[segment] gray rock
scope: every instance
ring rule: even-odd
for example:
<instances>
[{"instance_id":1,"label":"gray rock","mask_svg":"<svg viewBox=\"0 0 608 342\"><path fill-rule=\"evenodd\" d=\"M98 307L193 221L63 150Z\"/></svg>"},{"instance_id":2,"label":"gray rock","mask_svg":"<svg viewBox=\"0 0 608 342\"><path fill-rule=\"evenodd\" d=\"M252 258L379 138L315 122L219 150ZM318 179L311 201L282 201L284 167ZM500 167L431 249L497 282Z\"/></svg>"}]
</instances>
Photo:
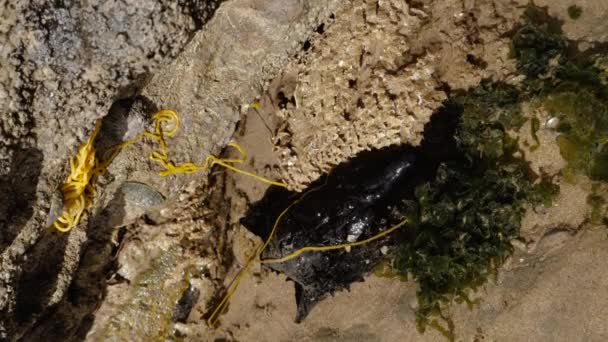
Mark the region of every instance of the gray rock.
<instances>
[{"instance_id":1,"label":"gray rock","mask_svg":"<svg viewBox=\"0 0 608 342\"><path fill-rule=\"evenodd\" d=\"M150 114L157 108L172 108L179 112L182 125L177 135L169 140L171 159L177 162L203 162L208 153L218 153L230 138L239 119L242 105L251 102L297 51L322 20L342 4L339 0L286 1L236 0L225 3L211 21L207 23L220 1L207 0L77 1L0 1L0 106L8 112L0 116L0 191L14 195L0 200L0 339L64 340L77 334L88 314L94 310L104 289L106 272L112 260L113 244L117 234L107 218L119 219L132 194L119 193L120 185L126 182L142 183L166 195L169 202L205 179L206 173L158 177L159 166L149 161L148 154L156 145L145 139L124 149L101 180L95 204L83 221L67 235L57 237L43 231L51 206L51 194L60 187L68 172L68 160L89 136L97 119L106 116L103 128L97 146L100 151L112 143L131 136L149 121ZM149 194L138 199L150 204L159 202L159 197ZM53 315L46 315L52 307Z\"/></svg>"},{"instance_id":2,"label":"gray rock","mask_svg":"<svg viewBox=\"0 0 608 342\"><path fill-rule=\"evenodd\" d=\"M21 304L17 303L17 287L27 272L41 272L43 267L30 258L31 270L23 269L25 252L40 240L51 203L51 194L59 188L66 175L69 158L89 135L97 119L106 114L114 100L131 95L149 75L177 56L193 35L211 15L220 1L176 1L166 0L120 1L65 1L23 0L19 1L0 1L0 106L3 110L0 120L0 192L11 195L0 198L0 335L0 340L19 335L16 330L24 331L38 317L45 303L32 303L32 310L19 319L13 313ZM69 284L73 272L78 264L78 252L73 260L67 261L61 281ZM45 291L44 287L31 290L37 295ZM45 274L49 281L53 281L55 275ZM56 252L62 256L64 252L60 247ZM46 234L42 234L43 241L50 239ZM21 295L27 297L27 292L22 290Z\"/></svg>"}]
</instances>

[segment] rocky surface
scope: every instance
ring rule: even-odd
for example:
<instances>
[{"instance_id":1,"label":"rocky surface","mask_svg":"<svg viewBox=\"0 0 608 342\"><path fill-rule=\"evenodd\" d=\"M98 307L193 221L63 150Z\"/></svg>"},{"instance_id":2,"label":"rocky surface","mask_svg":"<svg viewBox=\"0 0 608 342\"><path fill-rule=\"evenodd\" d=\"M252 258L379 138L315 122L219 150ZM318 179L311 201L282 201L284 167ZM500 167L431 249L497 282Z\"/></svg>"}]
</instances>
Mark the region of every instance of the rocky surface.
<instances>
[{"instance_id":1,"label":"rocky surface","mask_svg":"<svg viewBox=\"0 0 608 342\"><path fill-rule=\"evenodd\" d=\"M466 89L475 85L483 78L506 79L515 76L514 63L509 58L509 40L501 35L512 28L524 9L524 2L513 2L509 5L487 1L476 5L460 1L405 2L401 1L356 1L348 3L344 10L336 15L337 21L328 23L323 33L311 42L309 51L301 58L291 63L284 72L280 96L284 108L276 114L283 120L275 138L284 177L292 188L300 189L323 173L361 151L405 142L417 144L420 140L423 126L446 97L446 89Z\"/></svg>"},{"instance_id":2,"label":"rocky surface","mask_svg":"<svg viewBox=\"0 0 608 342\"><path fill-rule=\"evenodd\" d=\"M428 92L442 98L447 90L456 91L476 86L483 77L515 84L523 78L517 73L506 35L519 22L527 1L442 1L397 3L360 0L351 2L312 39L306 54L291 63L270 89L268 100L257 113L265 124L278 130L273 150L280 163L280 172L292 188L301 189L317 176L362 150L404 141L416 143L420 139L419 128L439 101L428 100L421 106L411 99L414 94ZM554 175L562 191L552 206L529 209L521 227L521 238L513 242L516 252L502 270L496 282L491 282L476 293L483 301L471 311L464 305L455 305L451 313L455 322L457 340L569 340L573 339L602 340L606 332L599 319L606 311L594 298L606 298L605 273L599 269L606 245L606 228L590 226L588 197L592 190L589 180L582 178L573 183L563 181L559 174L565 164L555 143L557 132L544 125L549 116L532 105L524 110L527 117L539 117L544 126L537 132L541 147L524 151L534 171ZM372 276L320 304L307 320L299 324L293 322L295 307L291 285L283 276L254 269L240 285L220 326L210 334L197 328L197 318L191 318L188 328L193 340L233 339L240 341L255 339L320 341L442 341L446 338L431 328L421 335L415 325L416 300L414 283ZM607 10L602 2L591 1L583 3L583 16L577 21L567 15L571 2L543 2L551 14L564 21L565 36L583 40L579 48L602 40L606 30L595 29L599 23L593 18L606 17ZM398 69L400 84L394 89L398 96L388 96L388 81L394 78L394 61L400 58L393 46L417 53L413 62ZM237 269L245 264L246 246L241 240L257 241L233 226ZM529 122L516 134L523 145L534 146ZM258 194L236 177L237 190L247 199L255 199ZM371 57L369 51L379 51L375 67L363 67L360 61ZM266 163L252 164L258 170L268 169L268 145L259 147ZM360 88L360 81L354 82L362 74L376 82ZM427 80L414 82L410 76L427 71ZM244 133L246 141L263 129ZM362 129L372 124L385 129ZM247 126L255 126L254 119L247 119ZM396 113L406 102L408 107L401 113ZM362 109L356 102L360 99L366 104Z\"/></svg>"},{"instance_id":3,"label":"rocky surface","mask_svg":"<svg viewBox=\"0 0 608 342\"><path fill-rule=\"evenodd\" d=\"M0 0L0 188L4 196L0 197L0 340L83 340L125 340L171 337L195 341L268 339L272 340L337 341L442 340L434 330L422 336L415 331L415 285L374 277L326 301L301 325L293 324L293 287L282 278L254 268L252 277L245 279L216 331L206 326L205 319L257 242L238 223L252 201L259 199L267 186L247 177L220 170L208 173L159 177L160 166L147 158L156 145L146 138L124 149L98 183L98 201L80 225L66 235L50 235L44 229L62 208L58 189L69 171L67 160L90 133L97 119L104 118L98 146L101 150L150 128L150 114L163 107L178 110L182 124L176 136L167 140L172 161L201 163L209 153L216 154L233 137L253 156L243 168L271 178L285 180L292 189L301 189L325 171L363 150L402 142L419 143L423 126L451 90L469 89L485 78L517 83L519 79L505 33L517 25L527 0L437 1L350 0L280 1L243 0L221 1L6 1ZM516 254L497 283L487 285L483 303L473 313L456 306L454 314L459 333L465 340L511 338L543 340L606 339L606 330L597 317L605 316L606 276L599 266L605 258L605 227L589 230L587 197L592 186L585 180L577 184L562 184L562 193L551 208L531 208L523 223L521 241L515 241ZM579 40L582 50L606 39L606 3L598 0L581 0L582 16L576 20L567 16L571 1L534 1L564 22L565 36ZM540 130L541 148L528 154L534 169L558 174L564 163L554 145L555 132ZM175 300L190 287L201 290L190 315L174 320ZM141 310L148 300L153 310ZM520 135L530 136L526 125ZM250 106L260 96L260 105Z\"/></svg>"},{"instance_id":4,"label":"rocky surface","mask_svg":"<svg viewBox=\"0 0 608 342\"><path fill-rule=\"evenodd\" d=\"M605 226L601 230L584 231L578 234L550 234L540 242L547 247L532 253L516 253L511 263L506 266L496 282L491 282L474 296L481 298L481 303L470 309L464 304L454 306L452 313L455 323L458 341L499 341L506 340L529 341L566 341L577 340L600 341L606 338L608 331L603 319L607 313L604 303L608 299L607 280L601 262L608 256ZM293 323L293 314L296 309L293 287L282 275L270 274L261 278L253 276L246 279L235 296L230 310L224 318L224 323L208 341L228 336L240 342L253 339L287 341L293 340L306 341L447 341L438 331L429 328L423 335L418 332L415 325L416 287L412 282L405 283L398 280L371 276L361 283L354 284L350 292L340 292L330 299L320 303L307 320L300 324Z\"/></svg>"},{"instance_id":5,"label":"rocky surface","mask_svg":"<svg viewBox=\"0 0 608 342\"><path fill-rule=\"evenodd\" d=\"M0 165L3 191L19 194L31 192L53 190L63 178L69 156L73 155L80 142L86 140L97 119L105 116L115 100L131 96L159 66L176 57L197 30L212 14L218 2L177 3L170 1L149 1L134 3L122 1L90 2L83 4L72 1L52 2L44 1L21 1L0 3L3 18L0 40L0 61L2 65L0 77L0 104L5 114L0 119L2 145ZM3 229L2 246L9 244L19 229ZM12 179L25 175L34 180L23 184L10 184ZM35 185L39 177L44 184ZM4 225L14 220L3 220Z\"/></svg>"},{"instance_id":6,"label":"rocky surface","mask_svg":"<svg viewBox=\"0 0 608 342\"><path fill-rule=\"evenodd\" d=\"M61 339L76 333L84 316L94 309L105 287L105 272L112 268L117 242L123 236L115 228L129 223L152 209L159 220L168 219L160 214L167 203L184 199L205 181L206 173L159 178L160 166L148 160L148 154L157 147L154 141L143 140L124 149L114 161L98 185L98 197L88 216L68 234L55 236L43 230L61 210L60 187L69 170L66 163L81 142L87 139L97 119L103 118L103 126L96 145L99 152L150 127L150 115L159 108L171 108L179 111L181 124L177 135L168 141L170 157L177 164L187 162L203 163L209 153L218 153L230 138L244 106L252 102L313 31L321 19L329 15L339 1L289 2L233 1L222 6L212 22L199 33L221 1L114 1L82 3L67 1L49 3L41 1L8 3L2 1L0 99L8 113L0 118L2 142L0 154L1 190L16 196L0 200L1 215L0 338L55 336ZM46 316L51 307L56 318Z\"/></svg>"},{"instance_id":7,"label":"rocky surface","mask_svg":"<svg viewBox=\"0 0 608 342\"><path fill-rule=\"evenodd\" d=\"M0 320L0 338L13 335L17 326L22 330L40 314L42 308L57 302L61 297L77 264L80 246L86 238L83 231L61 237L41 236L47 222L52 198L66 176L69 157L74 154L79 144L87 138L97 119L105 115L114 101L132 95L158 67L176 57L193 35L211 15L220 2L216 1L145 1L141 2L117 1L93 2L1 1L0 6L0 103L3 113L0 118L0 190L5 194L0 201ZM29 297L41 294L48 296L40 302ZM62 280L54 287L56 271Z\"/></svg>"}]
</instances>

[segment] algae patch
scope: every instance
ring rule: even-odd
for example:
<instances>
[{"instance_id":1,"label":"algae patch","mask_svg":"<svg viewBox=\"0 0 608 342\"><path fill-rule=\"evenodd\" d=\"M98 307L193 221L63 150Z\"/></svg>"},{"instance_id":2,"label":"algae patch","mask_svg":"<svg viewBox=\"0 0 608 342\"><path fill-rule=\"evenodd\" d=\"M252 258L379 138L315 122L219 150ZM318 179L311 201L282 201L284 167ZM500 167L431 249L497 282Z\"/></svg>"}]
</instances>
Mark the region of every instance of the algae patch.
<instances>
[{"instance_id":1,"label":"algae patch","mask_svg":"<svg viewBox=\"0 0 608 342\"><path fill-rule=\"evenodd\" d=\"M526 23L513 34L512 55L516 58L519 71L527 76L520 88L524 97L537 100L559 123L557 130L560 134L557 140L562 156L568 163L568 168L565 173L581 173L595 180L608 181L608 150L606 146L608 139L608 88L605 57L606 47L600 45L583 53L578 50L575 42L562 37L561 22L548 16L545 10L530 5L526 13Z\"/></svg>"},{"instance_id":2,"label":"algae patch","mask_svg":"<svg viewBox=\"0 0 608 342\"><path fill-rule=\"evenodd\" d=\"M130 340L136 337L147 340L161 340L171 337L173 333L172 329L174 312L177 303L189 286L188 282L182 270L175 278L176 268L182 252L178 247L172 247L163 252L151 262L150 268L137 276L128 295L130 299L122 305L116 316L112 316L99 337L98 335L96 340Z\"/></svg>"},{"instance_id":3,"label":"algae patch","mask_svg":"<svg viewBox=\"0 0 608 342\"><path fill-rule=\"evenodd\" d=\"M414 200L409 206L415 210L417 236L412 240L403 240L393 263L396 272L404 276L410 275L419 283L417 321L419 330L424 331L428 325L437 329L450 339L454 339L454 327L447 312L450 302L465 302L472 305L477 301L470 299L470 292L482 285L493 275L512 252L511 241L518 237L522 219L528 204L549 204L559 190L546 175L535 175L523 158L517 142L508 134L508 130L520 127L524 121L521 114L522 95L514 88L508 85L485 82L470 93L453 95L446 106L449 115L460 117L455 135L456 151L451 157L441 163L433 179L416 187Z\"/></svg>"},{"instance_id":4,"label":"algae patch","mask_svg":"<svg viewBox=\"0 0 608 342\"><path fill-rule=\"evenodd\" d=\"M547 15L546 11L530 4L525 13L525 21L523 25L515 30L512 37L511 52L511 56L516 59L518 68L521 73L529 77L536 77L540 75L546 75L549 71L552 63L555 59L564 58L563 52L565 48L565 42L562 37L563 33L561 27L563 23L558 20Z\"/></svg>"},{"instance_id":5,"label":"algae patch","mask_svg":"<svg viewBox=\"0 0 608 342\"><path fill-rule=\"evenodd\" d=\"M554 94L547 97L543 104L546 109L560 119L558 130L562 133L557 140L562 156L568 163L568 168L582 172L594 180L608 180L608 150L605 145L608 140L608 109L605 103L587 91L582 90L577 92L566 92Z\"/></svg>"},{"instance_id":6,"label":"algae patch","mask_svg":"<svg viewBox=\"0 0 608 342\"><path fill-rule=\"evenodd\" d=\"M589 217L592 224L604 224L605 219L606 215L606 200L600 195L596 193L591 193L587 198L587 202L590 207Z\"/></svg>"},{"instance_id":7,"label":"algae patch","mask_svg":"<svg viewBox=\"0 0 608 342\"><path fill-rule=\"evenodd\" d=\"M569 17L574 20L576 20L580 18L583 12L583 8L577 5L570 5L567 10Z\"/></svg>"},{"instance_id":8,"label":"algae patch","mask_svg":"<svg viewBox=\"0 0 608 342\"><path fill-rule=\"evenodd\" d=\"M518 237L522 219L526 209L540 204L548 206L560 190L546 174L534 175L525 159L525 151L520 149L518 142L508 131L518 131L527 120L531 120L531 132L535 145L528 147L531 152L541 144L536 134L540 127L538 118L527 119L522 113L522 104L526 103L541 106L559 123L555 129L559 134L557 141L562 156L568 163L564 175L581 173L597 181L608 181L608 90L601 46L581 54L574 43L562 37L561 22L547 15L546 10L530 5L525 13L525 22L512 33L512 57L516 58L518 70L527 78L516 86L486 81L467 93L451 94L446 107L461 118L455 136L458 151L455 157L442 163L433 180L417 187L412 205L417 211L417 235L414 242L403 240L392 265L398 274L411 276L419 283L417 321L420 331L429 326L437 329L450 339L454 338L454 326L448 313L451 302L475 303L470 297L470 293L489 279L512 251L511 241ZM588 200L591 207L591 219L597 222L603 220L605 204L602 196L592 195ZM391 274L383 269L382 274Z\"/></svg>"}]
</instances>

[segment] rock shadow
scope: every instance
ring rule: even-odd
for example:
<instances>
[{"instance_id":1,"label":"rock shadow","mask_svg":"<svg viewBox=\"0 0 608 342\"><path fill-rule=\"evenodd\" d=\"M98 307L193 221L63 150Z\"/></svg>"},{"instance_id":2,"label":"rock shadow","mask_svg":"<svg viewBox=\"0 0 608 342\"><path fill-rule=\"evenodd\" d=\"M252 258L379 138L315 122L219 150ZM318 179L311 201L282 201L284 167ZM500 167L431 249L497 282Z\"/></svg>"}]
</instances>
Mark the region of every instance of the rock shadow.
<instances>
[{"instance_id":1,"label":"rock shadow","mask_svg":"<svg viewBox=\"0 0 608 342\"><path fill-rule=\"evenodd\" d=\"M58 268L62 261L57 252L50 256L47 261L38 264L34 270L30 270L22 282L21 287L26 290L20 296L21 318L36 317L34 310L43 310L43 314L38 314L37 324L33 325L22 338L28 341L48 340L57 341L69 340L73 341L84 340L93 322L92 314L106 296L107 292L108 281L117 267L116 258L120 244L126 230L121 228L115 235L115 227L108 223L111 218L124 215L125 198L119 190L107 206L92 216L88 223L87 232L87 241L81 248L81 257L68 289L62 300L52 308L43 308L44 304L49 298L49 293L61 272ZM59 237L55 250L59 251L63 240L63 249L68 235L64 234Z\"/></svg>"},{"instance_id":2,"label":"rock shadow","mask_svg":"<svg viewBox=\"0 0 608 342\"><path fill-rule=\"evenodd\" d=\"M29 219L30 219L33 213L33 208L36 198L36 188L37 188L42 166L43 156L42 152L36 148L30 148L28 149L17 149L15 153L9 174L0 179L0 209L0 252L9 246Z\"/></svg>"}]
</instances>

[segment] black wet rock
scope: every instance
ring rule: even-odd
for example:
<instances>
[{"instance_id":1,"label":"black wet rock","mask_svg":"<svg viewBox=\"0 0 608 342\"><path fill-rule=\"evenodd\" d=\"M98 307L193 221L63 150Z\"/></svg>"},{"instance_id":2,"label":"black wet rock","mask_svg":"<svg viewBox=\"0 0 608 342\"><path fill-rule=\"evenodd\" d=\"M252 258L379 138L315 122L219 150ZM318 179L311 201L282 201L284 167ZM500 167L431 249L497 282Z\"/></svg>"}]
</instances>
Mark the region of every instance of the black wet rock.
<instances>
[{"instance_id":1,"label":"black wet rock","mask_svg":"<svg viewBox=\"0 0 608 342\"><path fill-rule=\"evenodd\" d=\"M446 112L438 112L425 128L425 137L420 147L404 145L363 152L347 162L339 165L328 174L318 180L302 193L296 193L280 188L271 188L259 202L255 203L241 223L260 238L267 239L280 213L291 204L299 200L282 218L270 243L261 256L261 260L281 258L306 246L330 246L367 239L403 221L413 207L415 186L433 178L440 163L451 155L455 146L453 134L458 118ZM306 252L293 259L280 263L264 264L268 268L284 274L295 283L297 308L296 322L303 321L315 304L337 291L348 289L353 282L359 281L387 256L381 250L390 255L395 249L395 242L413 239L416 233L414 227L406 225L395 232L365 245L340 250Z\"/></svg>"},{"instance_id":2,"label":"black wet rock","mask_svg":"<svg viewBox=\"0 0 608 342\"><path fill-rule=\"evenodd\" d=\"M174 310L172 321L177 322L185 322L189 315L193 307L199 299L200 293L199 289L191 285L189 285L182 295L182 296L178 301Z\"/></svg>"},{"instance_id":3,"label":"black wet rock","mask_svg":"<svg viewBox=\"0 0 608 342\"><path fill-rule=\"evenodd\" d=\"M395 205L404 205L399 199L410 196L412 169L417 161L412 147L400 147L364 153L354 160L337 168L328 176L321 179L302 194L280 189L271 189L262 200L254 205L242 222L249 230L266 239L278 216L290 203L299 200L282 218L272 241L262 255L262 260L279 258L306 246L328 246L363 240L371 237L403 220L402 210L397 210ZM345 249L319 252L306 252L293 259L280 263L265 265L274 270L283 273L295 282L296 290L297 311L296 322L303 320L315 304L336 291L348 289L351 283L362 280L384 257L382 246L392 249L391 237L387 236L362 246L354 247L349 251Z\"/></svg>"}]
</instances>

